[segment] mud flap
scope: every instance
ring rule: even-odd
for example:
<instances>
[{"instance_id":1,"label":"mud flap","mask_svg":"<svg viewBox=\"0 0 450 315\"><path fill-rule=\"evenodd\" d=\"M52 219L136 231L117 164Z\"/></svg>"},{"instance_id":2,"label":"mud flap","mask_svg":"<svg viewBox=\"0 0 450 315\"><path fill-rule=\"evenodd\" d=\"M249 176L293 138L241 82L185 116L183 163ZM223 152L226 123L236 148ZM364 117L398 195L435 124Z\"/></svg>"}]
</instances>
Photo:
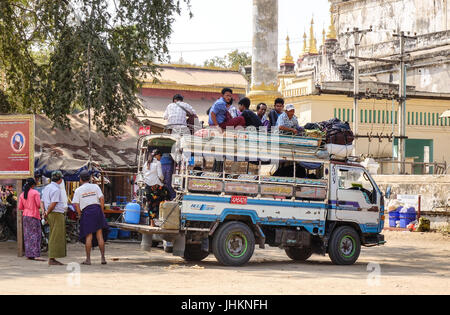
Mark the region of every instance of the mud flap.
<instances>
[{"instance_id":1,"label":"mud flap","mask_svg":"<svg viewBox=\"0 0 450 315\"><path fill-rule=\"evenodd\" d=\"M184 233L179 235L178 236L173 242L173 255L176 256L183 257L184 255L186 240L186 236Z\"/></svg>"}]
</instances>

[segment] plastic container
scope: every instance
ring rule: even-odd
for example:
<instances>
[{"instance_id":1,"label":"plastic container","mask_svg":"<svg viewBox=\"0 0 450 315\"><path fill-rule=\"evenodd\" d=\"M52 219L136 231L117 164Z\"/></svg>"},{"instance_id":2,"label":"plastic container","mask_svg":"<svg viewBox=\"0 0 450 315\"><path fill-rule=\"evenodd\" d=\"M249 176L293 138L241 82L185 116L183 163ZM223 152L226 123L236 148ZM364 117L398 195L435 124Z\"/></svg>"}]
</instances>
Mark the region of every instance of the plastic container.
<instances>
[{"instance_id":1,"label":"plastic container","mask_svg":"<svg viewBox=\"0 0 450 315\"><path fill-rule=\"evenodd\" d=\"M397 221L399 221L399 209L396 209L389 212L389 227L396 227Z\"/></svg>"},{"instance_id":2,"label":"plastic container","mask_svg":"<svg viewBox=\"0 0 450 315\"><path fill-rule=\"evenodd\" d=\"M131 232L130 231L120 230L119 231L118 235L119 239L129 239L131 235Z\"/></svg>"},{"instance_id":3,"label":"plastic container","mask_svg":"<svg viewBox=\"0 0 450 315\"><path fill-rule=\"evenodd\" d=\"M124 215L124 221L125 223L134 224L139 224L140 221L141 209L140 205L138 204L133 200L133 202L126 205Z\"/></svg>"},{"instance_id":4,"label":"plastic container","mask_svg":"<svg viewBox=\"0 0 450 315\"><path fill-rule=\"evenodd\" d=\"M113 239L117 239L118 238L118 234L119 230L118 228L110 228L108 236L108 239L113 240Z\"/></svg>"},{"instance_id":5,"label":"plastic container","mask_svg":"<svg viewBox=\"0 0 450 315\"><path fill-rule=\"evenodd\" d=\"M398 206L395 210L389 211L389 227L397 227L397 223L398 223L400 219L399 218L400 213L399 213L402 208L401 205L399 208Z\"/></svg>"},{"instance_id":6,"label":"plastic container","mask_svg":"<svg viewBox=\"0 0 450 315\"><path fill-rule=\"evenodd\" d=\"M406 228L410 222L417 220L416 219L416 211L414 207L410 207L410 208L403 207L399 212L400 227L402 228Z\"/></svg>"}]
</instances>

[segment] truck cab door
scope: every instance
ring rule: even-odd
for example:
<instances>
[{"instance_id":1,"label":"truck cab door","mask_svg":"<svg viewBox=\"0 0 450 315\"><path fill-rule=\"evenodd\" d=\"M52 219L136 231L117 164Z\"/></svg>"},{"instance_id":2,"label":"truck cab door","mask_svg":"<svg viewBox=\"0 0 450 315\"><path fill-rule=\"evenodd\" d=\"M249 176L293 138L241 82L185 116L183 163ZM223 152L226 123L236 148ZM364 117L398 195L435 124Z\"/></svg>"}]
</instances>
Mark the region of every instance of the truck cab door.
<instances>
[{"instance_id":1,"label":"truck cab door","mask_svg":"<svg viewBox=\"0 0 450 315\"><path fill-rule=\"evenodd\" d=\"M361 226L363 231L367 226L367 231L371 231L379 226L380 218L380 205L379 201L381 196L363 167L345 166L336 165L334 170L335 180L335 196L331 201L332 209L334 209L335 217L338 221L349 221L357 223Z\"/></svg>"}]
</instances>

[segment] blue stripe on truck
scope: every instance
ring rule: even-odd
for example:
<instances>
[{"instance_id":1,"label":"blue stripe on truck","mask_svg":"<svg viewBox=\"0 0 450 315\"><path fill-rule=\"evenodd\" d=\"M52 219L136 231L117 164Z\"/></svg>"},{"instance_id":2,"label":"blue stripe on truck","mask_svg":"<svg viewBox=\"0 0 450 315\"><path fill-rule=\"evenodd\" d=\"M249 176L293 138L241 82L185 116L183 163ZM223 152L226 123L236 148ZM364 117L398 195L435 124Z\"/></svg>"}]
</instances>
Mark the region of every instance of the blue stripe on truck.
<instances>
[{"instance_id":1,"label":"blue stripe on truck","mask_svg":"<svg viewBox=\"0 0 450 315\"><path fill-rule=\"evenodd\" d=\"M267 200L248 198L246 203L249 205L263 205L270 206L293 207L299 207L310 208L325 209L329 207L323 203L322 204L318 203L311 203L288 201ZM231 203L231 197L206 196L192 195L185 195L182 200L193 201L212 202Z\"/></svg>"}]
</instances>

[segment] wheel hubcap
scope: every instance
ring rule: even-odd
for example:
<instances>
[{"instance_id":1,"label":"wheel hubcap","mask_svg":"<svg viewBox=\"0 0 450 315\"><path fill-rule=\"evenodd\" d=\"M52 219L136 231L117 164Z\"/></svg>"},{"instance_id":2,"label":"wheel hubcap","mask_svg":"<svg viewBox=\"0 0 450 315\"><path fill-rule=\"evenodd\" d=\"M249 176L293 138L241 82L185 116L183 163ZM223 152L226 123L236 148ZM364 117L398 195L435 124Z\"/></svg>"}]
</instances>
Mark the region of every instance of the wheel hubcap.
<instances>
[{"instance_id":1,"label":"wheel hubcap","mask_svg":"<svg viewBox=\"0 0 450 315\"><path fill-rule=\"evenodd\" d=\"M227 239L226 244L226 248L229 255L235 258L238 258L245 254L245 253L247 249L247 240L245 236L239 233L234 233L236 234L231 234Z\"/></svg>"},{"instance_id":2,"label":"wheel hubcap","mask_svg":"<svg viewBox=\"0 0 450 315\"><path fill-rule=\"evenodd\" d=\"M343 256L348 258L349 257L353 256L354 250L354 240L349 236L347 236L342 239L340 248Z\"/></svg>"}]
</instances>

